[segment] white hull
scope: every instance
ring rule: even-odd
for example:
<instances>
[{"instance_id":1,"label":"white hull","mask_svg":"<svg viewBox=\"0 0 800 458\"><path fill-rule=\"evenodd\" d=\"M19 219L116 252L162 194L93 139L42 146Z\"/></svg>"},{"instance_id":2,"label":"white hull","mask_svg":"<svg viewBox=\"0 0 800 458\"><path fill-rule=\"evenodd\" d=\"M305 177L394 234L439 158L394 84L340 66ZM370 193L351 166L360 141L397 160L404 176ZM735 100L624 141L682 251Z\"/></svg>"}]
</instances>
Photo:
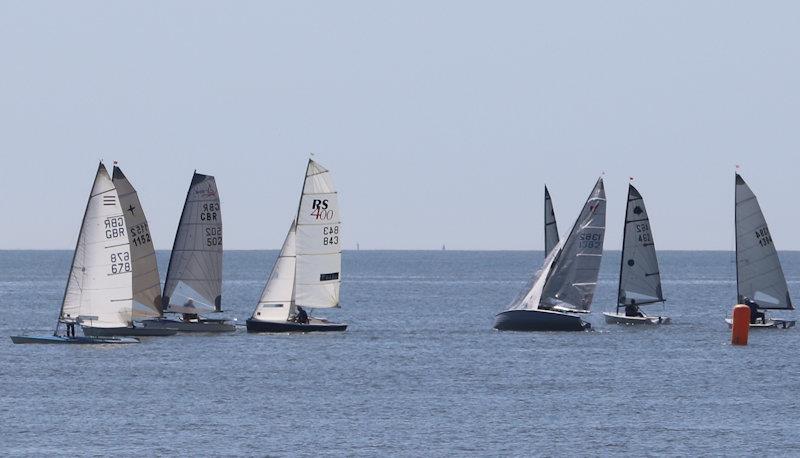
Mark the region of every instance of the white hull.
<instances>
[{"instance_id":1,"label":"white hull","mask_svg":"<svg viewBox=\"0 0 800 458\"><path fill-rule=\"evenodd\" d=\"M754 323L750 323L750 328L761 329L766 329L770 328L777 329L786 329L794 327L796 323L796 320L772 319L767 319L765 323L760 322ZM726 318L725 320L729 327L729 328L733 326L733 320L730 318Z\"/></svg>"},{"instance_id":2,"label":"white hull","mask_svg":"<svg viewBox=\"0 0 800 458\"><path fill-rule=\"evenodd\" d=\"M648 325L671 324L671 318L664 316L655 316L633 317L626 316L624 313L619 313L603 312L604 317L607 324L634 325Z\"/></svg>"}]
</instances>

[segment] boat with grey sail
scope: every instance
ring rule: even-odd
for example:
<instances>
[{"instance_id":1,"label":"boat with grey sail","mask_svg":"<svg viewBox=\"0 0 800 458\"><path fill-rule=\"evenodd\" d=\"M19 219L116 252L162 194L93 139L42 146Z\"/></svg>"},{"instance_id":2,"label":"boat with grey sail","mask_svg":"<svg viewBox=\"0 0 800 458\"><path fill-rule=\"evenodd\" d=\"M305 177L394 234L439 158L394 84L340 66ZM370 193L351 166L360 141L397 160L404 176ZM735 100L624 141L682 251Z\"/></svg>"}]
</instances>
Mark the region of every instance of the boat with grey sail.
<instances>
[{"instance_id":1,"label":"boat with grey sail","mask_svg":"<svg viewBox=\"0 0 800 458\"><path fill-rule=\"evenodd\" d=\"M606 199L602 177L596 183L583 208L567 237L559 242L546 257L542 267L512 303L509 309L497 315L494 326L495 329L507 331L578 331L590 328L590 324L581 319L579 314L589 313L598 277L604 240Z\"/></svg>"},{"instance_id":2,"label":"boat with grey sail","mask_svg":"<svg viewBox=\"0 0 800 458\"><path fill-rule=\"evenodd\" d=\"M559 242L559 237L556 219L551 197L547 186L545 186L544 195L544 238L545 256L547 256Z\"/></svg>"},{"instance_id":3,"label":"boat with grey sail","mask_svg":"<svg viewBox=\"0 0 800 458\"><path fill-rule=\"evenodd\" d=\"M225 318L209 318L201 315L207 313L220 313L222 300L223 231L220 199L214 176L199 174L195 170L187 193L173 245L161 300L162 315L142 321L142 326L149 329L169 329L181 332L216 333L236 331L234 322ZM165 313L180 314L181 319L166 318Z\"/></svg>"},{"instance_id":4,"label":"boat with grey sail","mask_svg":"<svg viewBox=\"0 0 800 458\"><path fill-rule=\"evenodd\" d=\"M627 325L646 324L667 324L671 322L670 317L645 315L638 307L665 302L662 287L657 255L649 217L642 196L633 185L629 184L627 199L620 267L616 312L603 312L606 323Z\"/></svg>"},{"instance_id":5,"label":"boat with grey sail","mask_svg":"<svg viewBox=\"0 0 800 458\"><path fill-rule=\"evenodd\" d=\"M737 299L738 303L749 305L756 313L751 318L750 328L779 328L784 329L794 327L796 320L785 319L766 316L766 310L794 310L787 284L777 251L761 208L755 195L741 176L736 172L735 179L735 222ZM726 318L727 325L732 326L732 318Z\"/></svg>"},{"instance_id":6,"label":"boat with grey sail","mask_svg":"<svg viewBox=\"0 0 800 458\"><path fill-rule=\"evenodd\" d=\"M85 210L55 330L51 336L12 336L11 340L16 344L120 344L139 343L138 339L122 337L96 337L90 330L124 328L132 325L133 292L133 273L127 231L118 193L104 165L100 161ZM76 325L81 325L84 336L76 335Z\"/></svg>"},{"instance_id":7,"label":"boat with grey sail","mask_svg":"<svg viewBox=\"0 0 800 458\"><path fill-rule=\"evenodd\" d=\"M305 309L320 308L340 308L339 296L341 277L340 219L338 197L329 171L313 160L309 160L296 216L291 225L253 314L246 322L248 332L321 332L346 330L347 324L330 322L326 319L310 316Z\"/></svg>"}]
</instances>

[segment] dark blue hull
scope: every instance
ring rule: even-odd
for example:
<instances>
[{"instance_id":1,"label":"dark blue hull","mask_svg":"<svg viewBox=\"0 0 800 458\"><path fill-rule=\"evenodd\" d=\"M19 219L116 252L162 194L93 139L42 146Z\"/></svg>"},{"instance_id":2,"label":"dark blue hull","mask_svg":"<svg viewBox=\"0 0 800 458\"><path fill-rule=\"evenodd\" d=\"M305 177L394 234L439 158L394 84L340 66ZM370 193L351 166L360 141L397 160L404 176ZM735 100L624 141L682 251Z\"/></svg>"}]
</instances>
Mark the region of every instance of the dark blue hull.
<instances>
[{"instance_id":1,"label":"dark blue hull","mask_svg":"<svg viewBox=\"0 0 800 458\"><path fill-rule=\"evenodd\" d=\"M293 332L338 332L345 331L347 327L346 324L319 322L308 323L304 324L292 322L272 322L249 319L246 321L247 331L251 332L278 333Z\"/></svg>"},{"instance_id":2,"label":"dark blue hull","mask_svg":"<svg viewBox=\"0 0 800 458\"><path fill-rule=\"evenodd\" d=\"M504 331L581 331L590 329L591 325L585 322L578 316L566 313L544 310L510 310L498 314L493 328Z\"/></svg>"},{"instance_id":3,"label":"dark blue hull","mask_svg":"<svg viewBox=\"0 0 800 458\"><path fill-rule=\"evenodd\" d=\"M11 339L14 344L122 344L139 343L138 339L128 337L116 338L104 338L84 337L82 336L74 337L54 336L11 336Z\"/></svg>"}]
</instances>

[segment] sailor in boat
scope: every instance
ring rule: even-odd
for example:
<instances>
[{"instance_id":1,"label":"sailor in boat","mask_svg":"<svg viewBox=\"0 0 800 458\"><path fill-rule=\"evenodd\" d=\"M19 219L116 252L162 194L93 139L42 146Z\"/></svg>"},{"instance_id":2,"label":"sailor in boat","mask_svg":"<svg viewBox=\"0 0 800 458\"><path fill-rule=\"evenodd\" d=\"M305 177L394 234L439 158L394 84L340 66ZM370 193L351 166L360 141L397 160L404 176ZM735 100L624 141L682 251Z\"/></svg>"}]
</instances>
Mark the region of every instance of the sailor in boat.
<instances>
[{"instance_id":1,"label":"sailor in boat","mask_svg":"<svg viewBox=\"0 0 800 458\"><path fill-rule=\"evenodd\" d=\"M754 301L747 297L745 297L743 303L750 308L750 324L755 324L760 317L762 323L766 323L766 319L765 312L760 312L758 308L758 304Z\"/></svg>"},{"instance_id":2,"label":"sailor in boat","mask_svg":"<svg viewBox=\"0 0 800 458\"><path fill-rule=\"evenodd\" d=\"M195 321L195 322L199 320L199 317L197 313L182 313L182 320L187 323ZM186 302L183 307L191 309L195 308L194 302L192 298L189 298Z\"/></svg>"},{"instance_id":3,"label":"sailor in boat","mask_svg":"<svg viewBox=\"0 0 800 458\"><path fill-rule=\"evenodd\" d=\"M295 319L296 322L302 324L306 324L309 322L307 313L302 307L298 306L298 311L296 316Z\"/></svg>"},{"instance_id":4,"label":"sailor in boat","mask_svg":"<svg viewBox=\"0 0 800 458\"><path fill-rule=\"evenodd\" d=\"M75 322L73 321L67 321L66 324L66 331L67 337L75 337ZM67 314L67 317L70 318L70 314Z\"/></svg>"},{"instance_id":5,"label":"sailor in boat","mask_svg":"<svg viewBox=\"0 0 800 458\"><path fill-rule=\"evenodd\" d=\"M640 311L639 306L634 303L631 303L626 305L625 310L625 316L628 317L642 317L646 316Z\"/></svg>"}]
</instances>

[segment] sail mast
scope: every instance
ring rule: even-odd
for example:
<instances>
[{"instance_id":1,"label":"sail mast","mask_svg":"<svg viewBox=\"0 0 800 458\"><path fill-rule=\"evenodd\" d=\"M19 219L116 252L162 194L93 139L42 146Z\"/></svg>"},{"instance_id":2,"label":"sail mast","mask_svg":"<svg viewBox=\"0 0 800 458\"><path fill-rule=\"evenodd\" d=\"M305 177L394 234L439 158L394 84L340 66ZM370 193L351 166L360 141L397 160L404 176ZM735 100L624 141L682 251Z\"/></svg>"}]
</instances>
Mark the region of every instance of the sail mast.
<instances>
[{"instance_id":1,"label":"sail mast","mask_svg":"<svg viewBox=\"0 0 800 458\"><path fill-rule=\"evenodd\" d=\"M736 188L739 184L740 181L744 182L743 180L737 172L735 172L734 203L734 216L735 238L735 259L736 271L737 293L736 303L741 303L743 299L740 293L740 280L739 257L739 244L738 205L738 200L736 194Z\"/></svg>"},{"instance_id":2,"label":"sail mast","mask_svg":"<svg viewBox=\"0 0 800 458\"><path fill-rule=\"evenodd\" d=\"M627 237L626 237L630 206L629 204L631 199L631 190L632 186L630 183L629 186L628 193L626 201L626 210L624 222L623 227L623 241L620 259L620 263L619 276L617 300L616 312L619 313L619 309L621 304L622 290L622 282L623 268L625 256Z\"/></svg>"}]
</instances>

